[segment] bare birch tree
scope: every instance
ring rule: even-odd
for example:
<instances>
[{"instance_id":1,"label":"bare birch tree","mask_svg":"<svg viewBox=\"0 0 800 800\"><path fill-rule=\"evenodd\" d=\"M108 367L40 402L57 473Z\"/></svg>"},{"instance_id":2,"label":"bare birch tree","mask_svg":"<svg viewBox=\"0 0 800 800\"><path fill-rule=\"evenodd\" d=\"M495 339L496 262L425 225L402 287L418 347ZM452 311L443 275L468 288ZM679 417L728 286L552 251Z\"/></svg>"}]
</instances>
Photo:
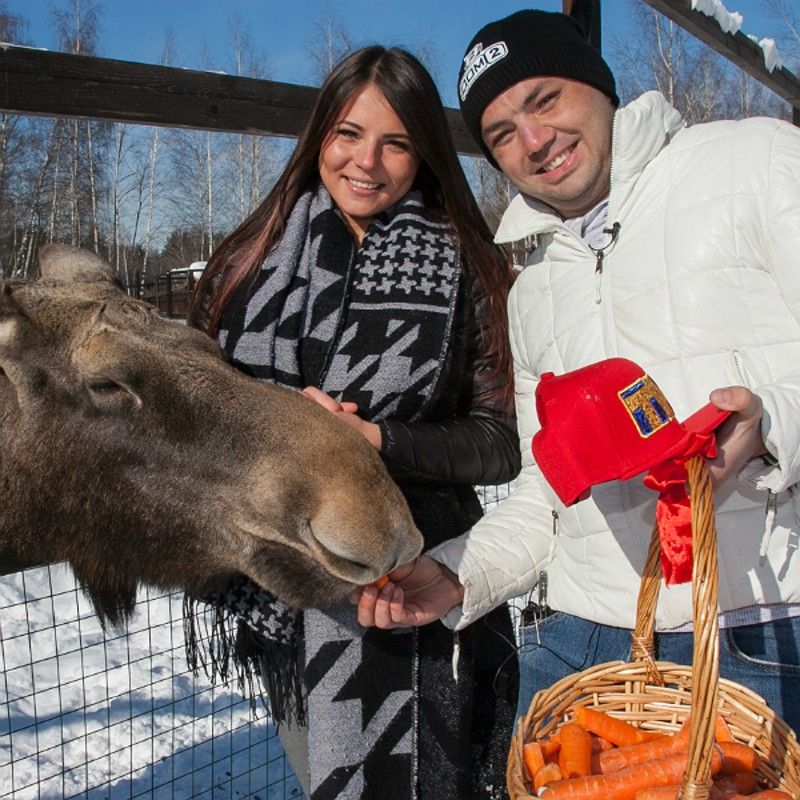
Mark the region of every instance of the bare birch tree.
<instances>
[{"instance_id":1,"label":"bare birch tree","mask_svg":"<svg viewBox=\"0 0 800 800\"><path fill-rule=\"evenodd\" d=\"M90 245L99 253L100 243L98 212L98 168L105 160L96 156L97 141L93 132L107 131L109 127L89 121L69 120L58 126L66 138L67 177L66 198L69 210L69 229L65 238L74 245ZM93 0L64 0L64 5L52 7L59 47L64 53L93 55L96 51L99 20L99 10Z\"/></svg>"},{"instance_id":2,"label":"bare birch tree","mask_svg":"<svg viewBox=\"0 0 800 800\"><path fill-rule=\"evenodd\" d=\"M347 54L353 49L352 37L346 26L341 19L331 8L330 4L326 2L318 18L313 24L306 48L310 61L313 66L313 72L317 83L321 84L334 66Z\"/></svg>"},{"instance_id":3,"label":"bare birch tree","mask_svg":"<svg viewBox=\"0 0 800 800\"><path fill-rule=\"evenodd\" d=\"M149 139L147 175L147 193L145 217L145 228L143 242L143 276L150 275L149 266L154 240L154 219L156 211L159 166L160 128L152 127ZM168 28L165 32L161 56L161 65L168 66L173 65L177 52L177 48L174 31Z\"/></svg>"},{"instance_id":4,"label":"bare birch tree","mask_svg":"<svg viewBox=\"0 0 800 800\"><path fill-rule=\"evenodd\" d=\"M775 34L770 34L778 43L784 59L788 60L788 65L796 71L800 60L800 10L797 6L796 0L766 0L766 7L772 19L776 24Z\"/></svg>"},{"instance_id":5,"label":"bare birch tree","mask_svg":"<svg viewBox=\"0 0 800 800\"><path fill-rule=\"evenodd\" d=\"M735 66L667 18L640 0L628 0L632 19L632 34L613 40L611 51L614 61L619 93L623 104L650 89L659 90L690 124L725 118L735 118L760 114L782 116L782 106L778 100Z\"/></svg>"},{"instance_id":6,"label":"bare birch tree","mask_svg":"<svg viewBox=\"0 0 800 800\"><path fill-rule=\"evenodd\" d=\"M17 116L2 112L0 116L0 234L7 244L0 260L0 277L6 277L14 271L18 229L17 219L18 211L17 199L11 194L15 175L19 170L16 166L24 156L27 145L22 120ZM0 2L0 41L23 44L26 21L20 16L9 13L5 2ZM9 239L12 246L8 247Z\"/></svg>"},{"instance_id":7,"label":"bare birch tree","mask_svg":"<svg viewBox=\"0 0 800 800\"><path fill-rule=\"evenodd\" d=\"M232 213L233 217L225 227L231 227L245 218L260 200L264 190L263 179L271 169L265 149L266 137L242 134L233 137L235 176L235 190L236 206L226 210ZM231 49L231 59L234 72L239 76L264 79L268 76L268 69L264 58L256 50L243 22L237 14L229 18L229 41Z\"/></svg>"}]
</instances>

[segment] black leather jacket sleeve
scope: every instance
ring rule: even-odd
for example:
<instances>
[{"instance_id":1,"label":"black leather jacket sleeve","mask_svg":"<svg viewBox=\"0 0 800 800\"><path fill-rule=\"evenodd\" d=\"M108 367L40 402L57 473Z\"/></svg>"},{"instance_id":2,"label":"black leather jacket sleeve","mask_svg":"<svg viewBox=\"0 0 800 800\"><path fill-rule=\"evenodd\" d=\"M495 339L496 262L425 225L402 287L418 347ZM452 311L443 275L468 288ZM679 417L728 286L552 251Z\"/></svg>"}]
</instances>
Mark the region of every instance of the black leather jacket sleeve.
<instances>
[{"instance_id":1,"label":"black leather jacket sleeve","mask_svg":"<svg viewBox=\"0 0 800 800\"><path fill-rule=\"evenodd\" d=\"M405 423L390 419L379 423L382 435L383 454L393 477L449 484L492 485L509 482L515 478L520 469L520 454L516 432L500 419L491 416L472 415L441 422Z\"/></svg>"},{"instance_id":2,"label":"black leather jacket sleeve","mask_svg":"<svg viewBox=\"0 0 800 800\"><path fill-rule=\"evenodd\" d=\"M476 303L467 303L467 350L463 372L458 383L448 382L445 391L458 393L457 412L449 418L436 421L405 422L386 420L379 423L382 436L382 453L391 474L398 480L408 479L433 483L480 485L495 485L513 480L520 471L521 462L515 416L486 395L491 386L488 366L481 353L481 325L487 318L488 302L480 298Z\"/></svg>"}]
</instances>

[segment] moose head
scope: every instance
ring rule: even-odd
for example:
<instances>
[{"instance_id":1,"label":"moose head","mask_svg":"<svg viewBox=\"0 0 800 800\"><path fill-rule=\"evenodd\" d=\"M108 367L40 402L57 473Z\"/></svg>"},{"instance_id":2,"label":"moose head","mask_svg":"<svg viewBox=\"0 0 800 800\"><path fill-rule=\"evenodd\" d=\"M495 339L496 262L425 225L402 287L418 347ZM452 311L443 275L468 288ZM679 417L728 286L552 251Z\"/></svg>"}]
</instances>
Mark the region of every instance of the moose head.
<instances>
[{"instance_id":1,"label":"moose head","mask_svg":"<svg viewBox=\"0 0 800 800\"><path fill-rule=\"evenodd\" d=\"M423 542L400 492L390 478L378 453L354 430L301 393L257 382L227 364L214 340L183 324L162 318L152 306L129 297L115 285L110 266L93 254L63 245L51 245L40 249L41 277L36 281L0 283L0 563L4 570L68 560L102 620L118 625L131 613L140 583L197 595L222 586L235 574L243 574L293 606L322 606L342 600L356 585L368 583L419 553Z\"/></svg>"}]
</instances>

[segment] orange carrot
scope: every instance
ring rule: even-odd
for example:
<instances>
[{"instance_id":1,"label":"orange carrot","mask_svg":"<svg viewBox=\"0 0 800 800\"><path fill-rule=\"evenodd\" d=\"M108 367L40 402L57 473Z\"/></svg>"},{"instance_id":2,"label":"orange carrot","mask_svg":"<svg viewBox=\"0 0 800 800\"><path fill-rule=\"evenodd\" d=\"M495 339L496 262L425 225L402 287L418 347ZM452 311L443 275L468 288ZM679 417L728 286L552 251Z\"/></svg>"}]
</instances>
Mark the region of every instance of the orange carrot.
<instances>
[{"instance_id":1,"label":"orange carrot","mask_svg":"<svg viewBox=\"0 0 800 800\"><path fill-rule=\"evenodd\" d=\"M615 746L609 740L595 734L590 734L592 743L592 752L594 753L611 749Z\"/></svg>"},{"instance_id":2,"label":"orange carrot","mask_svg":"<svg viewBox=\"0 0 800 800\"><path fill-rule=\"evenodd\" d=\"M549 784L541 796L546 800L625 800L635 800L637 793L647 788L663 786L674 786L681 782L688 760L688 753L676 753L641 764L625 768L613 773L580 777ZM719 770L722 757L719 751L716 747L712 753L712 775Z\"/></svg>"},{"instance_id":3,"label":"orange carrot","mask_svg":"<svg viewBox=\"0 0 800 800\"><path fill-rule=\"evenodd\" d=\"M749 795L739 794L732 796L729 800L792 800L791 795L780 790L770 789L754 793Z\"/></svg>"},{"instance_id":4,"label":"orange carrot","mask_svg":"<svg viewBox=\"0 0 800 800\"><path fill-rule=\"evenodd\" d=\"M623 720L613 717L608 714L586 706L576 706L574 709L575 721L581 725L588 731L609 740L615 745L622 746L664 737L662 733L644 731Z\"/></svg>"},{"instance_id":5,"label":"orange carrot","mask_svg":"<svg viewBox=\"0 0 800 800\"><path fill-rule=\"evenodd\" d=\"M561 745L559 735L555 734L548 739L544 740L540 743L545 760L546 763L551 763L557 760Z\"/></svg>"},{"instance_id":6,"label":"orange carrot","mask_svg":"<svg viewBox=\"0 0 800 800\"><path fill-rule=\"evenodd\" d=\"M671 736L663 736L656 740L632 744L597 753L592 756L592 771L597 774L606 774L653 759L684 751L688 749L690 733L690 726L685 722L681 729L675 734Z\"/></svg>"},{"instance_id":7,"label":"orange carrot","mask_svg":"<svg viewBox=\"0 0 800 800\"><path fill-rule=\"evenodd\" d=\"M734 741L733 735L726 721L721 714L717 714L715 729L715 738L718 743Z\"/></svg>"},{"instance_id":8,"label":"orange carrot","mask_svg":"<svg viewBox=\"0 0 800 800\"><path fill-rule=\"evenodd\" d=\"M388 576L384 575L377 579L371 584L379 590L383 588L389 580Z\"/></svg>"},{"instance_id":9,"label":"orange carrot","mask_svg":"<svg viewBox=\"0 0 800 800\"><path fill-rule=\"evenodd\" d=\"M577 723L564 723L560 729L560 735L561 747L559 753L559 765L563 779L591 775L591 737L588 731L581 725Z\"/></svg>"},{"instance_id":10,"label":"orange carrot","mask_svg":"<svg viewBox=\"0 0 800 800\"><path fill-rule=\"evenodd\" d=\"M717 776L710 787L709 800L729 800L740 793L748 795L756 790L756 778L754 773L750 772L733 775ZM652 787L636 793L635 800L676 800L683 785L674 785L670 786Z\"/></svg>"},{"instance_id":11,"label":"orange carrot","mask_svg":"<svg viewBox=\"0 0 800 800\"><path fill-rule=\"evenodd\" d=\"M635 796L635 800L675 800L678 796L681 786L679 785L668 785L670 786L651 787L638 791Z\"/></svg>"},{"instance_id":12,"label":"orange carrot","mask_svg":"<svg viewBox=\"0 0 800 800\"><path fill-rule=\"evenodd\" d=\"M524 744L523 749L523 759L532 782L537 772L545 763L544 757L541 746L538 742L529 742Z\"/></svg>"},{"instance_id":13,"label":"orange carrot","mask_svg":"<svg viewBox=\"0 0 800 800\"><path fill-rule=\"evenodd\" d=\"M739 772L755 771L760 764L760 758L757 752L752 748L746 745L735 742L722 742L718 745L723 753L723 762L720 770L722 774L730 775Z\"/></svg>"},{"instance_id":14,"label":"orange carrot","mask_svg":"<svg viewBox=\"0 0 800 800\"><path fill-rule=\"evenodd\" d=\"M720 774L715 778L710 791L709 800L729 800L729 798L737 794L750 794L756 790L757 784L755 772L740 772L730 775Z\"/></svg>"},{"instance_id":15,"label":"orange carrot","mask_svg":"<svg viewBox=\"0 0 800 800\"><path fill-rule=\"evenodd\" d=\"M557 763L547 763L536 772L533 782L534 790L538 795L540 789L555 782L561 782L561 774L560 769Z\"/></svg>"}]
</instances>

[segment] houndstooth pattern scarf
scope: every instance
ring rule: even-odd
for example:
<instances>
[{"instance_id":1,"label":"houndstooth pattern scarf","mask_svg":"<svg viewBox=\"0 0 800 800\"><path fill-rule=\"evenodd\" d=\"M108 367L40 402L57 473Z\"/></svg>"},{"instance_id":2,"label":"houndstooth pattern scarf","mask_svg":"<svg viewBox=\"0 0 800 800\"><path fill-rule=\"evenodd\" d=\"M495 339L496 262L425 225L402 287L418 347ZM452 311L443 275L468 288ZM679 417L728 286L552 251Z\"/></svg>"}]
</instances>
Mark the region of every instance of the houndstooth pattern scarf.
<instances>
[{"instance_id":1,"label":"houndstooth pattern scarf","mask_svg":"<svg viewBox=\"0 0 800 800\"><path fill-rule=\"evenodd\" d=\"M323 186L301 196L289 218L284 236L274 251L267 256L255 282L224 317L219 339L234 364L259 379L298 389L314 384L338 398L354 401L370 421L391 417L410 421L424 415L442 369L460 273L457 248L449 226L425 209L420 193L413 190L391 209L373 220L358 248Z\"/></svg>"},{"instance_id":2,"label":"houndstooth pattern scarf","mask_svg":"<svg viewBox=\"0 0 800 800\"><path fill-rule=\"evenodd\" d=\"M324 186L299 198L279 245L267 256L254 283L231 304L218 338L235 366L260 379L298 389L314 384L338 399L356 402L361 416L371 421L391 418L409 421L421 419L434 399L447 348L460 277L460 256L449 226L425 209L420 193L411 191L397 205L373 220L358 249ZM193 600L187 600L187 652L195 671L201 664L210 678L226 681L234 670L240 685L254 697L254 676L260 676L268 696L271 715L277 723L293 719L305 725L308 709L316 720L315 704L330 705L330 684L319 677L341 671L343 682L358 668L363 632L350 620L352 609L300 613L245 579L230 586L225 596L212 598L202 614ZM319 745L315 750L316 796L348 797L347 791L329 788L340 779L342 761L356 764L367 755L376 733L363 737L361 711L349 720L338 714L338 742L348 742L349 753L326 753ZM392 703L406 703L414 688L404 680ZM393 751L411 751L413 737L410 730ZM405 643L397 664L411 666L410 651ZM338 654L328 664L328 653Z\"/></svg>"}]
</instances>

